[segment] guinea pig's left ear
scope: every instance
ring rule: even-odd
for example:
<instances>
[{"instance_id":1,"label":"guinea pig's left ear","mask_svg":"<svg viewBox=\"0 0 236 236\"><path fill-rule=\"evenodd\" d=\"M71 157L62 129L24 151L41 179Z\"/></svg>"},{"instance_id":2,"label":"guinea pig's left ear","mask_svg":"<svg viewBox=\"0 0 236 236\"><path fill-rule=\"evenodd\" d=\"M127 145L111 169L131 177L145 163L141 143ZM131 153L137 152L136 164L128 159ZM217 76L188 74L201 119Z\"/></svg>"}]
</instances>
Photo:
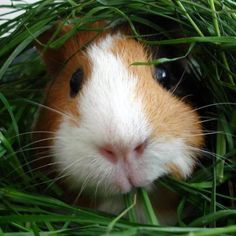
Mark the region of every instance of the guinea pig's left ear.
<instances>
[{"instance_id":1,"label":"guinea pig's left ear","mask_svg":"<svg viewBox=\"0 0 236 236\"><path fill-rule=\"evenodd\" d=\"M36 47L40 54L50 74L55 75L58 71L58 69L62 67L66 60L66 59L71 52L69 49L71 48L70 46L73 42L73 36L67 40L65 42L63 45L59 45L58 47L54 47L51 43L52 43L61 38L63 41L63 36L65 36L67 32L71 31L73 27L69 25L63 26L59 23L55 25L50 29L46 31L38 37L36 44Z\"/></svg>"},{"instance_id":2,"label":"guinea pig's left ear","mask_svg":"<svg viewBox=\"0 0 236 236\"><path fill-rule=\"evenodd\" d=\"M64 64L77 53L87 44L95 38L98 33L96 30L97 28L102 26L102 22L96 22L88 27L95 30L85 31L81 31L77 30L76 26L72 25L64 25L60 22L51 28L38 37L36 47L40 53L44 61L47 68L48 72L54 76L58 74L63 67Z\"/></svg>"}]
</instances>

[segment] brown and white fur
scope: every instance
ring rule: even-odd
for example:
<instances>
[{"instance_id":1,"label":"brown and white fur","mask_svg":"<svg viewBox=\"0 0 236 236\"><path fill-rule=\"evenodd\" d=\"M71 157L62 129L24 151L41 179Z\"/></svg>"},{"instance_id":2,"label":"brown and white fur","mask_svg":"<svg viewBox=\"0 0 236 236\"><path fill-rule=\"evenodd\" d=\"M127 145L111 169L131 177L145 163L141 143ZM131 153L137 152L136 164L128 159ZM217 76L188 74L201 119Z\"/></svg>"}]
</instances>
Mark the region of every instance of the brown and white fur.
<instances>
[{"instance_id":1,"label":"brown and white fur","mask_svg":"<svg viewBox=\"0 0 236 236\"><path fill-rule=\"evenodd\" d=\"M41 109L34 129L43 133L34 136L41 145L49 147L48 153L54 157L47 162L54 162L59 173L69 188L78 193L82 190L92 199L97 195L100 199L98 208L110 212L117 212L123 208L120 196L137 187L146 187L152 191L153 182L162 176L170 174L179 177L186 178L192 173L198 151L203 142L202 131L199 118L193 108L162 87L153 77L153 66L131 66L133 62L149 60L151 56L149 51L138 41L125 35L126 30L120 28L97 34L93 31L87 32L79 32L66 41L64 45L57 49L45 49L39 47L48 70L55 79L47 86L45 105L51 109ZM70 79L72 75L78 68L82 68L84 75L82 87L75 97L70 97ZM45 33L39 40L45 44L53 34L53 30ZM72 26L64 26L61 35L70 30ZM101 23L96 23L92 27L98 27ZM155 196L155 188L153 188L152 196ZM158 206L158 194L155 200ZM164 196L167 200L166 204L168 205L168 196Z\"/></svg>"}]
</instances>

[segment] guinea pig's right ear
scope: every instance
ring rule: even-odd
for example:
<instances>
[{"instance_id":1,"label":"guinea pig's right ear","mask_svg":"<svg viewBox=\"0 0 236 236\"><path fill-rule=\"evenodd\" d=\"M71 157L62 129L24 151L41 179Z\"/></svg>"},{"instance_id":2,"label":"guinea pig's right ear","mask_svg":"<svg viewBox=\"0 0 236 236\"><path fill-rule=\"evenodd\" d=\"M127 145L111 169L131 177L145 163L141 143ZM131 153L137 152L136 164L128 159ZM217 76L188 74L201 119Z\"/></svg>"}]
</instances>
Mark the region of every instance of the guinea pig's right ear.
<instances>
[{"instance_id":1,"label":"guinea pig's right ear","mask_svg":"<svg viewBox=\"0 0 236 236\"><path fill-rule=\"evenodd\" d=\"M50 74L54 75L57 74L59 69L63 66L65 62L68 58L70 53L72 53L70 49L71 49L70 45L73 44L73 35L71 38L67 39L65 43L64 43L58 47L54 47L49 43L55 42L55 40L59 39L62 37L73 28L73 27L69 25L63 26L61 24L57 24L50 29L46 31L38 37L36 45L36 47L40 54Z\"/></svg>"}]
</instances>

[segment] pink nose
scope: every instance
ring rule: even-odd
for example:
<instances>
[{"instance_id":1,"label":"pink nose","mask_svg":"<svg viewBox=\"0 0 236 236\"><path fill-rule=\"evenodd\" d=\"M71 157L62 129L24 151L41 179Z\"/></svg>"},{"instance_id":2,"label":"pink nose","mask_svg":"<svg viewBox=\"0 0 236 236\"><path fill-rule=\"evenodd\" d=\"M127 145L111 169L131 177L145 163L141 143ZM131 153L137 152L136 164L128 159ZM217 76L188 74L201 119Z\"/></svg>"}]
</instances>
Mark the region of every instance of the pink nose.
<instances>
[{"instance_id":1,"label":"pink nose","mask_svg":"<svg viewBox=\"0 0 236 236\"><path fill-rule=\"evenodd\" d=\"M143 153L145 149L146 145L146 140L145 142L139 143L135 146L131 148L131 147L120 146L116 146L108 144L105 145L99 148L100 153L107 159L113 163L115 163L119 160L117 159L123 158L125 162L129 157L130 156L132 156L136 158L140 157Z\"/></svg>"}]
</instances>

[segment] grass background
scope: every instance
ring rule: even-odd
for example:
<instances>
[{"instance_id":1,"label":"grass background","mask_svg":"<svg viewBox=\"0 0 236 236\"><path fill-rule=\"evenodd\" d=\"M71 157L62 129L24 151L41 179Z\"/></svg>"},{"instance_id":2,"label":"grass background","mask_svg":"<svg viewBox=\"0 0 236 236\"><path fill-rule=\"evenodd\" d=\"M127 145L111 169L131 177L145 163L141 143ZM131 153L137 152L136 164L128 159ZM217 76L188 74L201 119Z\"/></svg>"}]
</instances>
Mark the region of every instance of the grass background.
<instances>
[{"instance_id":1,"label":"grass background","mask_svg":"<svg viewBox=\"0 0 236 236\"><path fill-rule=\"evenodd\" d=\"M216 235L236 235L236 195L235 174L236 162L235 134L236 128L236 68L235 64L236 52L236 3L232 0L162 0L158 1L146 0L113 0L63 1L43 0L29 5L21 1L15 1L12 5L5 6L13 12L21 12L20 15L0 25L0 159L0 235L144 235L189 235L193 236ZM204 126L207 139L207 145L202 151L202 157L199 163L199 167L188 181L181 181L168 177L160 179L159 183L178 193L181 198L177 211L178 221L175 227L167 227L163 225L159 225L153 213L145 190L139 190L138 195L142 197L146 207L149 224L144 225L136 223L132 208L135 208L135 196L126 196L127 207L121 215L113 216L69 205L60 200L62 190L30 165L33 158L32 141L30 140L32 120L42 98L43 89L47 80L45 69L37 53L33 47L35 39L43 32L48 29L58 20L65 21L70 19L74 20L77 30L85 29L88 23L102 19L106 19L116 24L127 22L131 27L134 33L140 40L144 40L138 33L135 26L139 24L151 29L158 35L158 40L153 39L145 43L157 45L193 45L190 58L186 59L191 70L193 83L199 84L202 89L198 91L204 102L205 106L199 108ZM168 29L159 22L154 20L157 16L163 21L167 19L180 26L184 36L172 38L168 33ZM183 213L189 203L193 205L195 212L191 217L186 218ZM49 46L56 47L64 42L65 38L61 38ZM47 187L47 195L38 192ZM128 220L120 219L128 211ZM7 15L1 14L0 19L7 18ZM77 15L83 15L79 20ZM65 37L71 37L72 32ZM155 62L161 63L167 59Z\"/></svg>"}]
</instances>

